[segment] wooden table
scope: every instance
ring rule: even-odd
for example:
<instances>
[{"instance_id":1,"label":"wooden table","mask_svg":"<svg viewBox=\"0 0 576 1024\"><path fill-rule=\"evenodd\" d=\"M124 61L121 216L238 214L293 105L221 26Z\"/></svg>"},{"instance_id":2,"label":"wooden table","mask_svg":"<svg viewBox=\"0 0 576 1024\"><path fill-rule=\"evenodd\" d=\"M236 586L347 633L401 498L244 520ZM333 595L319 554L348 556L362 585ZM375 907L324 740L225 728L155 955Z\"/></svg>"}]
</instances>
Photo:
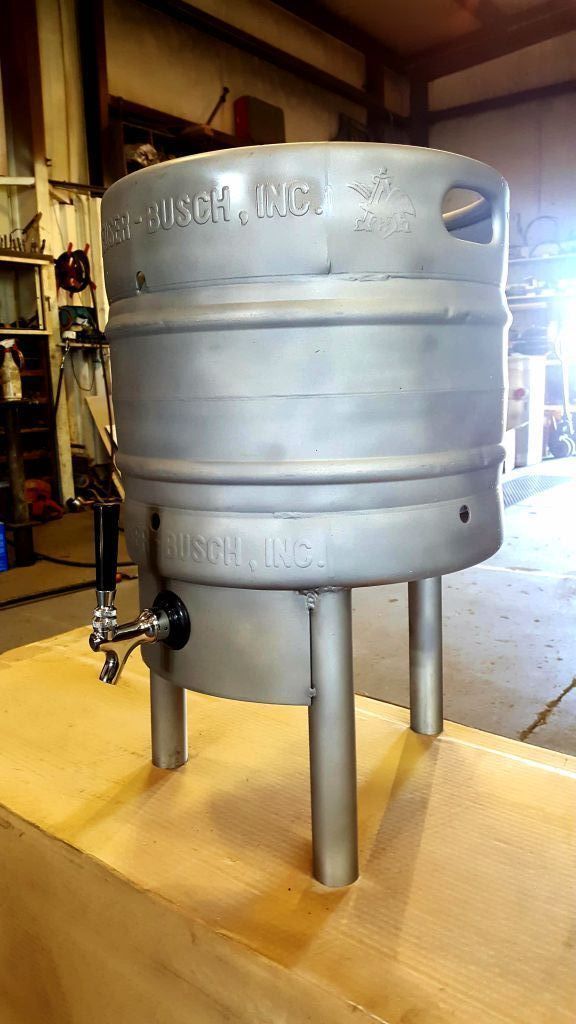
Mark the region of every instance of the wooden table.
<instances>
[{"instance_id":1,"label":"wooden table","mask_svg":"<svg viewBox=\"0 0 576 1024\"><path fill-rule=\"evenodd\" d=\"M385 1022L389 1024L573 1024L576 1019L575 947L575 865L576 759L452 725L434 742L408 732L406 711L364 698L357 698L361 880L349 889L328 891L310 879L310 833L305 709L244 704L189 694L191 762L173 774L149 765L149 713L145 670L136 656L117 689L98 683L99 660L87 648L87 631L79 630L0 657L0 1021L4 1024L310 1024Z\"/></svg>"}]
</instances>

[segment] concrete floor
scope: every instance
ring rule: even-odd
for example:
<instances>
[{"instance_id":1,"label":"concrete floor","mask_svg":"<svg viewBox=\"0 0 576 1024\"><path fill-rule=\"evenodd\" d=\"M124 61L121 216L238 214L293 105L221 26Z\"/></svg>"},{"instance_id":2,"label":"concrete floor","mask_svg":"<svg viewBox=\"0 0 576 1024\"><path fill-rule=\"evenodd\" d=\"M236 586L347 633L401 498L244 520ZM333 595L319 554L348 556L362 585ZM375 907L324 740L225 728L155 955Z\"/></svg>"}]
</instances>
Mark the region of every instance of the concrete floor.
<instances>
[{"instance_id":1,"label":"concrete floor","mask_svg":"<svg viewBox=\"0 0 576 1024\"><path fill-rule=\"evenodd\" d=\"M576 540L574 535L576 483L562 485L505 511L506 541L498 554L478 567L444 577L444 648L445 712L447 719L576 755L576 632L573 625L576 606ZM408 706L407 587L396 586L355 592L357 648L356 685L358 692Z\"/></svg>"},{"instance_id":2,"label":"concrete floor","mask_svg":"<svg viewBox=\"0 0 576 1024\"><path fill-rule=\"evenodd\" d=\"M524 472L573 478L505 511L505 544L495 557L479 566L444 578L444 603L445 712L450 720L576 755L576 631L573 626L576 591L576 538L575 533L576 459L548 463ZM355 679L358 692L404 706L408 705L407 588L401 585L354 591ZM3 610L0 619L0 650L5 650L91 622L93 595L92 588ZM0 578L0 601L53 587L88 582L92 572L42 563L37 568L12 571ZM87 561L91 559L91 516L83 513L39 529L37 548L62 556ZM131 617L138 609L137 582L129 581L119 584L117 604L122 617Z\"/></svg>"}]
</instances>

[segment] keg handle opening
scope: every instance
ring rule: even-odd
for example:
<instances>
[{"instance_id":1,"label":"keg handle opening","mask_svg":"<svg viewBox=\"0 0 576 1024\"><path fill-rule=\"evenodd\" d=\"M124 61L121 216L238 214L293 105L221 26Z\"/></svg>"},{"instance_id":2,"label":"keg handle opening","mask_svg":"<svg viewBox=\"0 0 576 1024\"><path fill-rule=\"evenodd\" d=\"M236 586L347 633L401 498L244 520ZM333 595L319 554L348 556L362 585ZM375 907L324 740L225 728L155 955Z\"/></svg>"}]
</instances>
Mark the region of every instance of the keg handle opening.
<instances>
[{"instance_id":1,"label":"keg handle opening","mask_svg":"<svg viewBox=\"0 0 576 1024\"><path fill-rule=\"evenodd\" d=\"M443 199L442 219L445 229L449 234L482 244L489 244L493 237L493 215L492 202L477 189L470 186L469 188L453 187L446 192ZM453 209L443 209L447 202L457 200L457 193L470 196L471 193L475 198L461 207ZM459 233L476 228L469 239Z\"/></svg>"},{"instance_id":2,"label":"keg handle opening","mask_svg":"<svg viewBox=\"0 0 576 1024\"><path fill-rule=\"evenodd\" d=\"M151 608L143 609L134 620L118 624L115 604L119 519L119 503L99 503L94 506L94 527L96 574L96 593L97 605L94 611L89 642L92 651L105 653L105 660L99 679L105 683L116 684L129 657L136 648L148 643L163 642L173 650L181 649L188 641L190 634L190 620L185 606L178 596L170 591L164 591L158 594Z\"/></svg>"},{"instance_id":3,"label":"keg handle opening","mask_svg":"<svg viewBox=\"0 0 576 1024\"><path fill-rule=\"evenodd\" d=\"M489 169L478 165L475 169L462 174L458 170L444 180L439 197L439 209L440 219L445 231L456 241L473 242L479 250L500 250L506 245L508 232L508 188L506 182Z\"/></svg>"}]
</instances>

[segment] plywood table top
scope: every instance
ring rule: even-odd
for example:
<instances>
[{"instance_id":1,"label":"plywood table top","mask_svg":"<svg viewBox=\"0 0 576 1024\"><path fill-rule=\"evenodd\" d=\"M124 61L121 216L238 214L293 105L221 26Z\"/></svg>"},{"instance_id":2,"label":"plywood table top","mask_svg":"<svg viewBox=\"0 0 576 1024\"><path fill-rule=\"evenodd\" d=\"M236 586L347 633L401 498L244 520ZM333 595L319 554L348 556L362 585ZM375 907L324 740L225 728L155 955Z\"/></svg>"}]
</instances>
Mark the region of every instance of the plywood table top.
<instances>
[{"instance_id":1,"label":"plywood table top","mask_svg":"<svg viewBox=\"0 0 576 1024\"><path fill-rule=\"evenodd\" d=\"M450 724L438 740L417 737L408 730L406 710L357 697L361 880L345 890L327 890L311 879L306 709L247 704L188 694L191 760L174 773L150 765L148 692L145 668L136 655L117 688L98 683L100 659L90 652L83 629L0 656L0 825L0 854L12 883L0 899L0 981L6 984L3 1024L109 1024L188 1024L233 1021L254 1024L338 1024L347 1020L394 1024L573 1024L576 1019L576 927L575 869L576 759ZM25 948L31 929L37 929L38 941Z\"/></svg>"}]
</instances>

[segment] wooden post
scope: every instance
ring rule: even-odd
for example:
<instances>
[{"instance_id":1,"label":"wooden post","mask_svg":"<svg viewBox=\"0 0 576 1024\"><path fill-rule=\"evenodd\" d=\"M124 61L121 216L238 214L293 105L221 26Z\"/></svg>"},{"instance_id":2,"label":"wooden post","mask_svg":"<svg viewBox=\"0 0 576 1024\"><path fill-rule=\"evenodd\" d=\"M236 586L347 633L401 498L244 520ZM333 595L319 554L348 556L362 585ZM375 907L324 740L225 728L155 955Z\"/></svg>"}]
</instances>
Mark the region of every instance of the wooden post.
<instances>
[{"instance_id":1,"label":"wooden post","mask_svg":"<svg viewBox=\"0 0 576 1024\"><path fill-rule=\"evenodd\" d=\"M428 108L428 81L423 77L414 73L410 78L410 141L412 145L428 147L429 143Z\"/></svg>"}]
</instances>

